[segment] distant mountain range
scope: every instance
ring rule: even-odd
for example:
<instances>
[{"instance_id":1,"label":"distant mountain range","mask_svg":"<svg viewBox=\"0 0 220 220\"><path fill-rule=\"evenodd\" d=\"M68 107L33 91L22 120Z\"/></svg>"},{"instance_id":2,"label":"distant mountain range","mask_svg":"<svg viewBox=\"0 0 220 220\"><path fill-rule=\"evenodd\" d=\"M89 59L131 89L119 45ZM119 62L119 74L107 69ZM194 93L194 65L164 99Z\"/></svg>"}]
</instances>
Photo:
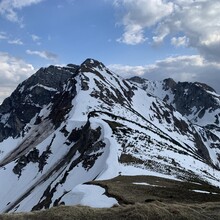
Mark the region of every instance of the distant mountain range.
<instances>
[{"instance_id":1,"label":"distant mountain range","mask_svg":"<svg viewBox=\"0 0 220 220\"><path fill-rule=\"evenodd\" d=\"M207 85L201 83L177 82L171 79L166 79L162 81L151 81L136 76L129 79L123 79L104 66L101 62L91 59L87 59L80 65L69 64L65 67L51 66L39 69L36 73L19 85L10 97L6 98L0 107L0 212L12 212L38 210L52 207L61 204L71 205L76 203L73 191L75 187L88 181L109 179L121 175L150 175L197 183L206 182L214 186L220 186L220 95Z\"/></svg>"}]
</instances>

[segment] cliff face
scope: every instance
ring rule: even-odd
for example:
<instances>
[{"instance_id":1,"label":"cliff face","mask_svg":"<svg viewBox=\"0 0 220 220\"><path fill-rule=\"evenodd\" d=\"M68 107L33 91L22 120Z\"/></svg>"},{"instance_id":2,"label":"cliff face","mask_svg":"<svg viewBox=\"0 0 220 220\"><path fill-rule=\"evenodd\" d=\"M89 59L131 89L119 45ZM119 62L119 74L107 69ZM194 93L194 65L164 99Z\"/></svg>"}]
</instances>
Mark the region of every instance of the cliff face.
<instances>
[{"instance_id":1,"label":"cliff face","mask_svg":"<svg viewBox=\"0 0 220 220\"><path fill-rule=\"evenodd\" d=\"M33 75L25 81L18 86L11 96L4 100L4 101L0 107L0 141L2 141L10 136L13 137L19 136L25 125L30 122L33 117L38 113L44 106L49 104L55 95L56 93L60 93L63 89L64 84L75 72L77 68L75 67L67 67L63 68L52 66L46 68L41 68Z\"/></svg>"}]
</instances>

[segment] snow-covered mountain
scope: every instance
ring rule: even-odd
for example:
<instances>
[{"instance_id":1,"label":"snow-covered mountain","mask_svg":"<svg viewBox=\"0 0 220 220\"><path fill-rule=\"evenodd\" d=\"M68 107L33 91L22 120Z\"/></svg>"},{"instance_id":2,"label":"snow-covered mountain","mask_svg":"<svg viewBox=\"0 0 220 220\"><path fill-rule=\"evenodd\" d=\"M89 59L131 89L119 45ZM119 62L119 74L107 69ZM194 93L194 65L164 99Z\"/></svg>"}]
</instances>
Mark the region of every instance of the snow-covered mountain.
<instances>
[{"instance_id":1,"label":"snow-covered mountain","mask_svg":"<svg viewBox=\"0 0 220 220\"><path fill-rule=\"evenodd\" d=\"M220 127L219 123L220 111L220 96L212 89L206 85L199 83L176 83L171 79L167 79L161 82L153 82L136 77L127 80L120 77L105 67L101 62L92 59L88 59L79 66L70 64L65 67L51 66L47 68L42 68L35 74L19 85L10 97L6 99L0 107L0 212L28 211L47 208L61 204L71 205L75 203L77 199L73 189L86 182L97 179L101 180L112 178L119 175L147 175L164 176L181 180L197 182L204 181L216 186L220 186Z\"/></svg>"}]
</instances>

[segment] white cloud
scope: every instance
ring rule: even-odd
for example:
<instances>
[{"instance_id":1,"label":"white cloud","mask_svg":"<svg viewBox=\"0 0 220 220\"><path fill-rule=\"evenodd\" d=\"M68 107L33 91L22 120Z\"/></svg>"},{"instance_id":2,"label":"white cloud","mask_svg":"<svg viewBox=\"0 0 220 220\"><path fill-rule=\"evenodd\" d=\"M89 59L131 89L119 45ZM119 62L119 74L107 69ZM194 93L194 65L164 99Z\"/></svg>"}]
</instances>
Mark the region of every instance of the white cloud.
<instances>
[{"instance_id":1,"label":"white cloud","mask_svg":"<svg viewBox=\"0 0 220 220\"><path fill-rule=\"evenodd\" d=\"M126 78L134 76L132 75L137 75L142 76L146 71L146 66L133 66L118 64L110 64L112 65L108 65L108 68L117 74L118 74L123 77Z\"/></svg>"},{"instance_id":2,"label":"white cloud","mask_svg":"<svg viewBox=\"0 0 220 220\"><path fill-rule=\"evenodd\" d=\"M153 41L153 43L157 45L162 43L164 39L170 32L169 28L168 28L165 26L161 27L158 31L158 34L157 35L152 37Z\"/></svg>"},{"instance_id":3,"label":"white cloud","mask_svg":"<svg viewBox=\"0 0 220 220\"><path fill-rule=\"evenodd\" d=\"M16 39L14 40L9 40L8 43L10 44L23 45L23 43L20 39Z\"/></svg>"},{"instance_id":4,"label":"white cloud","mask_svg":"<svg viewBox=\"0 0 220 220\"><path fill-rule=\"evenodd\" d=\"M56 54L46 51L38 51L26 50L26 53L30 55L36 55L40 57L45 59L54 61L56 60L58 56Z\"/></svg>"},{"instance_id":5,"label":"white cloud","mask_svg":"<svg viewBox=\"0 0 220 220\"><path fill-rule=\"evenodd\" d=\"M171 44L177 47L183 46L187 46L188 44L188 38L185 36L181 37L173 37L171 40Z\"/></svg>"},{"instance_id":6,"label":"white cloud","mask_svg":"<svg viewBox=\"0 0 220 220\"><path fill-rule=\"evenodd\" d=\"M38 36L34 34L32 34L31 37L33 41L34 42L38 45L41 45L41 41L40 43L41 37Z\"/></svg>"},{"instance_id":7,"label":"white cloud","mask_svg":"<svg viewBox=\"0 0 220 220\"><path fill-rule=\"evenodd\" d=\"M162 43L167 36L172 36L171 43L175 46L188 46L197 49L200 54L211 61L216 61L220 62L220 0L142 0L115 0L114 3L115 8L119 9L122 16L120 22L124 28L124 32L119 41L128 44L135 44L142 43L146 37L154 43L157 44ZM145 36L145 34L150 32L149 36ZM153 34L152 40L148 38ZM138 27L136 30L131 27Z\"/></svg>"},{"instance_id":8,"label":"white cloud","mask_svg":"<svg viewBox=\"0 0 220 220\"><path fill-rule=\"evenodd\" d=\"M4 99L10 96L10 95L13 91L15 87L12 86L10 87L1 86L0 95L0 105L2 103Z\"/></svg>"},{"instance_id":9,"label":"white cloud","mask_svg":"<svg viewBox=\"0 0 220 220\"><path fill-rule=\"evenodd\" d=\"M4 40L8 39L8 38L5 32L0 32L0 40Z\"/></svg>"},{"instance_id":10,"label":"white cloud","mask_svg":"<svg viewBox=\"0 0 220 220\"><path fill-rule=\"evenodd\" d=\"M120 42L127 44L134 45L142 43L147 39L144 36L143 30L141 26L137 25L128 25L130 26L126 26L125 31L121 38L118 38L117 41Z\"/></svg>"},{"instance_id":11,"label":"white cloud","mask_svg":"<svg viewBox=\"0 0 220 220\"><path fill-rule=\"evenodd\" d=\"M9 36L8 36L6 32L0 32L0 40L8 40L6 41L10 44L23 45L24 44L21 39L15 39L11 40Z\"/></svg>"},{"instance_id":12,"label":"white cloud","mask_svg":"<svg viewBox=\"0 0 220 220\"><path fill-rule=\"evenodd\" d=\"M33 41L36 42L40 40L41 38L38 36L34 34L31 35Z\"/></svg>"},{"instance_id":13,"label":"white cloud","mask_svg":"<svg viewBox=\"0 0 220 220\"><path fill-rule=\"evenodd\" d=\"M113 5L117 8L124 8L125 12L121 22L124 27L124 33L120 39L120 43L121 42L128 44L133 44L131 45L142 43L145 41L146 37L144 37L144 29L148 27L150 27L154 25L162 19L167 16L171 14L173 10L173 3L160 0L116 0Z\"/></svg>"},{"instance_id":14,"label":"white cloud","mask_svg":"<svg viewBox=\"0 0 220 220\"><path fill-rule=\"evenodd\" d=\"M170 29L170 33L175 33L182 32L188 39L188 46L198 49L201 55L202 55L207 59L215 61L220 61L220 1L216 0L208 1L210 0L197 1L199 0L193 1L185 1L177 1L175 6L175 10L173 15L163 21L163 25Z\"/></svg>"},{"instance_id":15,"label":"white cloud","mask_svg":"<svg viewBox=\"0 0 220 220\"><path fill-rule=\"evenodd\" d=\"M44 0L2 0L0 3L0 15L4 16L8 21L19 23L22 27L23 25L23 23L21 17L20 19L17 13L17 10L21 10L22 8L30 6L34 4L37 4L43 1Z\"/></svg>"},{"instance_id":16,"label":"white cloud","mask_svg":"<svg viewBox=\"0 0 220 220\"><path fill-rule=\"evenodd\" d=\"M1 87L0 94L0 103L15 89L18 84L27 78L32 74L36 71L35 70L34 67L30 64L27 63L23 60L14 57L9 55L8 53L4 53L0 52L0 89Z\"/></svg>"},{"instance_id":17,"label":"white cloud","mask_svg":"<svg viewBox=\"0 0 220 220\"><path fill-rule=\"evenodd\" d=\"M196 81L205 83L211 86L220 94L219 84L220 78L220 64L214 62L206 61L202 56L198 55L193 55L189 56L183 56L169 57L163 60L157 60L154 64L143 66L132 66L116 64L107 66L116 73L123 77L128 78L134 75L138 75L142 77L146 78L150 80L162 80L166 78L172 78L176 81L189 81L194 82Z\"/></svg>"}]
</instances>

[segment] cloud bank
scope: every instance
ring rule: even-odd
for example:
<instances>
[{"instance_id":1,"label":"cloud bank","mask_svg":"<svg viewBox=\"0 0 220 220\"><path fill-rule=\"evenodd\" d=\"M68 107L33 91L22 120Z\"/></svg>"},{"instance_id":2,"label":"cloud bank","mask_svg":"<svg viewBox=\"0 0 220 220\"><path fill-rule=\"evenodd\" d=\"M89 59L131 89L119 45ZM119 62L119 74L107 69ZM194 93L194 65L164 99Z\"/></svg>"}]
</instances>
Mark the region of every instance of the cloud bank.
<instances>
[{"instance_id":1,"label":"cloud bank","mask_svg":"<svg viewBox=\"0 0 220 220\"><path fill-rule=\"evenodd\" d=\"M176 81L186 81L197 82L195 81L206 83L212 87L220 94L219 82L220 76L219 78L220 70L220 64L213 62L209 62L205 60L202 56L198 55L194 55L190 56L183 56L169 57L163 60L159 60L154 63L155 64L143 66L132 66L116 64L110 65L107 67L117 73L123 77L128 78L132 76L137 75L141 76L150 80L156 80L160 81L166 78L172 78Z\"/></svg>"},{"instance_id":2,"label":"cloud bank","mask_svg":"<svg viewBox=\"0 0 220 220\"><path fill-rule=\"evenodd\" d=\"M150 36L151 43L158 44L163 42L165 38L172 36L170 40L173 45L178 46L183 46L195 48L205 59L213 61L220 62L220 0L169 0L171 1L163 0L114 0L114 5L117 9L122 11L122 16L119 22L124 28L124 34L117 40L123 43L133 45L143 43L148 36L147 31L153 32L155 36Z\"/></svg>"},{"instance_id":3,"label":"cloud bank","mask_svg":"<svg viewBox=\"0 0 220 220\"><path fill-rule=\"evenodd\" d=\"M4 98L10 95L10 94L15 88L18 84L26 79L32 74L36 71L32 65L25 62L25 61L9 55L8 53L4 53L0 52L0 88L1 86L0 95L0 103L2 102Z\"/></svg>"}]
</instances>

